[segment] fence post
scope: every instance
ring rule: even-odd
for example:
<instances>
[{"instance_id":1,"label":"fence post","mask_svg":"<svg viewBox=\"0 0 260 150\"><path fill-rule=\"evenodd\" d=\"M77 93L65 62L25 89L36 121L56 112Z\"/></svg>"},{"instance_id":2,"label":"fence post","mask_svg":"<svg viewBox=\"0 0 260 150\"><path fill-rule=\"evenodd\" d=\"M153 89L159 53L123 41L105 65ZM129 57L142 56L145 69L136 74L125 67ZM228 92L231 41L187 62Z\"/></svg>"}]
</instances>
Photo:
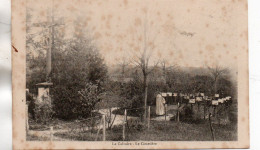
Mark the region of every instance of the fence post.
<instances>
[{"instance_id":1,"label":"fence post","mask_svg":"<svg viewBox=\"0 0 260 150\"><path fill-rule=\"evenodd\" d=\"M215 118L216 110L216 105L214 105L213 108L213 115Z\"/></svg>"},{"instance_id":2,"label":"fence post","mask_svg":"<svg viewBox=\"0 0 260 150\"><path fill-rule=\"evenodd\" d=\"M166 122L167 112L167 104L165 104L165 120Z\"/></svg>"},{"instance_id":3,"label":"fence post","mask_svg":"<svg viewBox=\"0 0 260 150\"><path fill-rule=\"evenodd\" d=\"M210 129L213 141L215 141L214 129L213 129L211 121L211 112L209 115L209 119Z\"/></svg>"},{"instance_id":4,"label":"fence post","mask_svg":"<svg viewBox=\"0 0 260 150\"><path fill-rule=\"evenodd\" d=\"M106 124L105 115L102 115L103 125L103 141L106 141Z\"/></svg>"},{"instance_id":5,"label":"fence post","mask_svg":"<svg viewBox=\"0 0 260 150\"><path fill-rule=\"evenodd\" d=\"M206 118L206 101L204 101L204 116L203 117L205 121Z\"/></svg>"},{"instance_id":6,"label":"fence post","mask_svg":"<svg viewBox=\"0 0 260 150\"><path fill-rule=\"evenodd\" d=\"M53 126L51 126L50 129L50 141L53 141Z\"/></svg>"},{"instance_id":7,"label":"fence post","mask_svg":"<svg viewBox=\"0 0 260 150\"><path fill-rule=\"evenodd\" d=\"M26 122L26 130L29 131L29 118L28 105L26 103L26 110L25 114Z\"/></svg>"},{"instance_id":8,"label":"fence post","mask_svg":"<svg viewBox=\"0 0 260 150\"><path fill-rule=\"evenodd\" d=\"M102 122L101 122L98 127L98 130L96 136L95 141L97 141L98 137L101 127Z\"/></svg>"},{"instance_id":9,"label":"fence post","mask_svg":"<svg viewBox=\"0 0 260 150\"><path fill-rule=\"evenodd\" d=\"M227 124L229 121L229 107L230 106L226 107L226 111L227 119Z\"/></svg>"},{"instance_id":10,"label":"fence post","mask_svg":"<svg viewBox=\"0 0 260 150\"><path fill-rule=\"evenodd\" d=\"M150 106L148 106L148 130L150 127Z\"/></svg>"},{"instance_id":11,"label":"fence post","mask_svg":"<svg viewBox=\"0 0 260 150\"><path fill-rule=\"evenodd\" d=\"M94 126L93 123L93 118L92 111L90 112L91 116L91 121L90 130L92 136L93 126Z\"/></svg>"},{"instance_id":12,"label":"fence post","mask_svg":"<svg viewBox=\"0 0 260 150\"><path fill-rule=\"evenodd\" d=\"M177 104L177 122L179 122L179 101Z\"/></svg>"},{"instance_id":13,"label":"fence post","mask_svg":"<svg viewBox=\"0 0 260 150\"><path fill-rule=\"evenodd\" d=\"M124 115L123 130L123 142L125 139L125 129L127 116L127 111L125 108Z\"/></svg>"}]
</instances>

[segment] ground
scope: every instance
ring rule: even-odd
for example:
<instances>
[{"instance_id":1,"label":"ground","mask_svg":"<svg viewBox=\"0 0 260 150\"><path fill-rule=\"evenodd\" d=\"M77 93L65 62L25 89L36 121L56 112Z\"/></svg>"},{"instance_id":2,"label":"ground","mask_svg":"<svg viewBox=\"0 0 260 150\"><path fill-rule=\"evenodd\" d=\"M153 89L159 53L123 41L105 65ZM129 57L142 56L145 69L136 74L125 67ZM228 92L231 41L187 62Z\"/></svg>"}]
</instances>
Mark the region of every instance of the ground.
<instances>
[{"instance_id":1,"label":"ground","mask_svg":"<svg viewBox=\"0 0 260 150\"><path fill-rule=\"evenodd\" d=\"M154 113L155 107L151 107L152 116L149 129L147 128L147 124L145 124L141 121L139 117L135 116L128 116L128 123L126 127L126 136L125 140L130 141L140 141L138 140L147 141L212 141L212 134L210 130L210 124L208 119L208 115L204 121L203 116L203 108L201 105L200 107L194 106L193 109L194 114L191 121L189 120L181 120L179 123L174 119L176 114L176 106L170 106L166 120L164 116L155 116ZM102 140L102 125L99 121L95 128L90 128L86 126L87 122L71 121L65 121L57 120L51 125L54 125L53 140L61 141L62 140L72 140L87 141ZM230 141L237 140L237 118L236 120L237 113L236 104L234 104L229 110L228 116L230 121L227 123L224 122L225 116L224 117L220 115L220 119L217 119L217 117L212 117L212 124L216 141ZM119 108L113 108L111 112L118 112L112 114L112 118L116 116L112 129L106 129L106 141L118 141L123 140L122 137L123 127L122 125L124 117L121 113L123 111L115 111ZM39 129L35 128L30 130L27 135L27 140L50 140L50 129L42 126ZM109 113L108 109L101 109L97 111L102 114L107 114ZM226 107L218 107L216 111L220 110ZM186 107L190 107L188 104Z\"/></svg>"},{"instance_id":2,"label":"ground","mask_svg":"<svg viewBox=\"0 0 260 150\"><path fill-rule=\"evenodd\" d=\"M179 123L168 121L163 122L161 121L152 121L151 124L150 129L144 128L140 129L136 128L126 128L126 141L212 141L212 137L211 135L209 123L207 121L203 121L199 124ZM213 126L215 134L215 141L231 141L236 140L236 132L234 132L235 128L237 127L232 124L228 125L218 125L214 124ZM59 132L55 134L55 136L69 140L78 140L91 141L95 139L96 135L96 130L92 134L88 131L83 132ZM106 141L119 141L123 140L122 137L122 126L120 125L115 127L111 130L106 130ZM102 135L98 135L98 140L102 140ZM102 131L99 132L102 133Z\"/></svg>"}]
</instances>

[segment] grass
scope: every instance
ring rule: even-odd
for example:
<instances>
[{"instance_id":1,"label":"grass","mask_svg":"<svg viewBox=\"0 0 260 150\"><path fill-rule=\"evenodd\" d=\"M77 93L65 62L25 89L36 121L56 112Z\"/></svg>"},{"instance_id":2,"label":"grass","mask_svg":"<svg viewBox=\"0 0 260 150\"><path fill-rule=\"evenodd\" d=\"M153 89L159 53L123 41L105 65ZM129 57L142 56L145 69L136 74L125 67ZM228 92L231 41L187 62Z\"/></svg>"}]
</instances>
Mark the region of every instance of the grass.
<instances>
[{"instance_id":1,"label":"grass","mask_svg":"<svg viewBox=\"0 0 260 150\"><path fill-rule=\"evenodd\" d=\"M128 109L127 112L127 116L136 117L141 117L144 113L144 108L140 108L136 109L132 108L134 109ZM152 117L156 117L159 115L156 115L156 106L152 105L154 106L150 106L150 115L151 119ZM124 115L125 108L124 110L124 108L120 108L118 109L117 109L111 112L114 114L123 115ZM176 111L177 110L172 108L167 111L169 113L175 113ZM148 107L147 108L148 110Z\"/></svg>"},{"instance_id":2,"label":"grass","mask_svg":"<svg viewBox=\"0 0 260 150\"><path fill-rule=\"evenodd\" d=\"M51 120L47 123L46 124L34 121L33 119L29 118L29 129L31 130L40 131L49 130L52 125L55 128L53 129L58 129L74 127L85 125L88 124L86 125L90 126L90 121L86 119L89 119L87 118L78 119L70 120L64 120L55 118L53 119L49 119ZM92 115L94 117L96 117L93 120L94 123L99 121L100 119L98 117L102 118L100 117L102 116L101 114L97 112L93 112Z\"/></svg>"},{"instance_id":3,"label":"grass","mask_svg":"<svg viewBox=\"0 0 260 150\"><path fill-rule=\"evenodd\" d=\"M130 128L126 127L126 141L212 141L211 133L208 119L204 120L203 117L203 106L201 106L199 110L197 106L193 106L193 114L189 120L182 120L179 124L175 121L151 121L149 130L140 122L134 126L130 123L129 127ZM216 119L214 116L212 119L214 132L215 134L215 141L233 141L237 140L237 104L235 103L229 108L229 112L228 114L231 121L227 124L223 124L213 123ZM89 131L78 131L66 131L57 132L53 135L66 140L81 141L94 141L96 137L97 130ZM106 141L122 141L122 125L117 125L110 130L106 130ZM28 139L33 140L45 140L43 137L27 136ZM101 129L98 137L98 141L102 140L102 129ZM151 112L155 112L152 109L156 109L152 106L151 108ZM63 123L60 121L58 121L58 124ZM72 124L78 124L76 121ZM216 109L220 110L221 106ZM198 116L198 110L200 115Z\"/></svg>"},{"instance_id":4,"label":"grass","mask_svg":"<svg viewBox=\"0 0 260 150\"><path fill-rule=\"evenodd\" d=\"M26 139L28 141L49 141L50 139L51 138L45 137L40 136L40 137L35 135L31 135L27 134Z\"/></svg>"},{"instance_id":5,"label":"grass","mask_svg":"<svg viewBox=\"0 0 260 150\"><path fill-rule=\"evenodd\" d=\"M145 128L141 129L126 128L126 141L212 141L211 132L210 133L209 123L206 121L200 123L200 124L179 123L174 122L152 121L151 125L149 130ZM235 126L231 124L227 125L213 125L215 133L215 141L232 141L236 140L236 137ZM56 133L54 135L64 139L78 141L94 141L96 136L97 130L92 133L89 131L83 132L64 132ZM120 125L106 131L106 141L122 141L122 126ZM98 141L102 139L102 131L101 129L98 137Z\"/></svg>"},{"instance_id":6,"label":"grass","mask_svg":"<svg viewBox=\"0 0 260 150\"><path fill-rule=\"evenodd\" d=\"M95 141L96 136L96 132L92 132L92 133L89 131L75 132L75 131L73 132L68 131L64 132L58 132L53 135L63 139L74 141ZM101 139L101 134L99 134L98 139ZM100 133L102 133L101 131Z\"/></svg>"},{"instance_id":7,"label":"grass","mask_svg":"<svg viewBox=\"0 0 260 150\"><path fill-rule=\"evenodd\" d=\"M132 130L128 130L127 135L127 140L134 141L138 141L142 140L149 141L211 141L212 139L210 130L208 122L202 122L199 124L179 123L179 124L175 122L162 122L155 121L151 122L151 128L148 130L140 131L142 132ZM216 141L221 141L219 140L228 141L236 140L236 136L232 125L228 126L223 126L213 125L213 127L215 131L215 135Z\"/></svg>"}]
</instances>

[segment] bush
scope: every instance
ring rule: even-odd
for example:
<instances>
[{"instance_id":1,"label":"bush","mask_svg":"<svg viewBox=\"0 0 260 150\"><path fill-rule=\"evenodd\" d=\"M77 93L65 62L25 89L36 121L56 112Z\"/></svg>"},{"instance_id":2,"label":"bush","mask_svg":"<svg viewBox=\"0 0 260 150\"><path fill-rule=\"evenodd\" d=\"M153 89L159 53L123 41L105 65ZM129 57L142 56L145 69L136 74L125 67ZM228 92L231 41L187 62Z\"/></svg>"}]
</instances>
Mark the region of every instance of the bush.
<instances>
[{"instance_id":1,"label":"bush","mask_svg":"<svg viewBox=\"0 0 260 150\"><path fill-rule=\"evenodd\" d=\"M37 123L41 123L46 124L50 123L50 122L52 119L53 113L52 106L50 100L45 100L47 101L40 102L36 101L34 110L35 114L35 119Z\"/></svg>"},{"instance_id":2,"label":"bush","mask_svg":"<svg viewBox=\"0 0 260 150\"><path fill-rule=\"evenodd\" d=\"M194 114L190 107L186 106L184 106L183 110L180 114L180 120L184 122L192 122L193 120L193 116Z\"/></svg>"},{"instance_id":3,"label":"bush","mask_svg":"<svg viewBox=\"0 0 260 150\"><path fill-rule=\"evenodd\" d=\"M95 107L95 106L101 99L101 93L102 92L97 89L99 88L97 84L87 83L86 83L84 88L79 89L79 88L72 89L64 86L59 86L55 87L54 92L55 92L54 96L55 96L54 102L55 110L55 116L59 118L66 119L75 119L86 118L91 116L91 112ZM59 91L62 90L62 92Z\"/></svg>"},{"instance_id":4,"label":"bush","mask_svg":"<svg viewBox=\"0 0 260 150\"><path fill-rule=\"evenodd\" d=\"M55 113L56 117L64 119L70 119L85 118L90 116L90 112L93 110L95 105L100 99L98 96L103 92L102 86L102 82L107 78L107 68L102 58L99 53L98 49L94 46L90 40L78 37L78 39L70 41L68 46L62 51L56 50L53 54L53 69L51 75L52 80L53 84L53 90ZM84 92L85 98L80 93L78 92Z\"/></svg>"},{"instance_id":5,"label":"bush","mask_svg":"<svg viewBox=\"0 0 260 150\"><path fill-rule=\"evenodd\" d=\"M145 124L139 119L130 119L129 118L128 123L129 128L139 131L143 131L145 128Z\"/></svg>"}]
</instances>

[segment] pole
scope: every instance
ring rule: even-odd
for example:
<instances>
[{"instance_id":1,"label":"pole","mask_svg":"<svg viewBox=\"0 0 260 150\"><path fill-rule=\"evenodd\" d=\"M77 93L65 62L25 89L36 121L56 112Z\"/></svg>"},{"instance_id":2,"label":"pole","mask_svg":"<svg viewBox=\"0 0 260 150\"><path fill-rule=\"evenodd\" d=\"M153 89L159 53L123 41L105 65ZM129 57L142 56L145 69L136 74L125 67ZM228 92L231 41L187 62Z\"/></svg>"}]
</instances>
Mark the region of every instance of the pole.
<instances>
[{"instance_id":1,"label":"pole","mask_svg":"<svg viewBox=\"0 0 260 150\"><path fill-rule=\"evenodd\" d=\"M201 115L200 108L200 102L198 101L197 105L198 103L197 107L198 105L198 113L197 116L199 120Z\"/></svg>"},{"instance_id":2,"label":"pole","mask_svg":"<svg viewBox=\"0 0 260 150\"><path fill-rule=\"evenodd\" d=\"M148 106L148 130L150 127L150 106Z\"/></svg>"},{"instance_id":3,"label":"pole","mask_svg":"<svg viewBox=\"0 0 260 150\"><path fill-rule=\"evenodd\" d=\"M93 126L93 119L92 112L90 112L91 116L91 123L90 128L91 134L92 136Z\"/></svg>"},{"instance_id":4,"label":"pole","mask_svg":"<svg viewBox=\"0 0 260 150\"><path fill-rule=\"evenodd\" d=\"M179 122L179 101L177 104L177 122Z\"/></svg>"},{"instance_id":5,"label":"pole","mask_svg":"<svg viewBox=\"0 0 260 150\"><path fill-rule=\"evenodd\" d=\"M95 141L97 141L99 133L101 128L101 123L98 127L98 129L95 139Z\"/></svg>"},{"instance_id":6,"label":"pole","mask_svg":"<svg viewBox=\"0 0 260 150\"><path fill-rule=\"evenodd\" d=\"M106 141L106 124L105 115L102 116L103 124L103 141Z\"/></svg>"},{"instance_id":7,"label":"pole","mask_svg":"<svg viewBox=\"0 0 260 150\"><path fill-rule=\"evenodd\" d=\"M166 122L167 112L167 104L165 104L165 120Z\"/></svg>"},{"instance_id":8,"label":"pole","mask_svg":"<svg viewBox=\"0 0 260 150\"><path fill-rule=\"evenodd\" d=\"M123 142L125 139L125 131L126 121L127 117L126 119L127 114L127 110L125 108L124 116L123 129Z\"/></svg>"},{"instance_id":9,"label":"pole","mask_svg":"<svg viewBox=\"0 0 260 150\"><path fill-rule=\"evenodd\" d=\"M214 106L213 111L213 116L215 116L216 110L216 106L214 104L213 108Z\"/></svg>"},{"instance_id":10,"label":"pole","mask_svg":"<svg viewBox=\"0 0 260 150\"><path fill-rule=\"evenodd\" d=\"M145 94L144 107L145 111L144 109L144 121L146 121L147 117L147 109L146 111L147 107L147 98L148 90L147 79L147 75L145 75L144 78L145 90Z\"/></svg>"},{"instance_id":11,"label":"pole","mask_svg":"<svg viewBox=\"0 0 260 150\"><path fill-rule=\"evenodd\" d=\"M26 103L25 117L26 115L26 130L29 131L29 120L28 122L29 119L28 106Z\"/></svg>"},{"instance_id":12,"label":"pole","mask_svg":"<svg viewBox=\"0 0 260 150\"><path fill-rule=\"evenodd\" d=\"M204 101L204 121L206 118L206 101Z\"/></svg>"},{"instance_id":13,"label":"pole","mask_svg":"<svg viewBox=\"0 0 260 150\"><path fill-rule=\"evenodd\" d=\"M213 129L211 121L211 112L209 115L209 121L211 134L213 141L215 141L214 129Z\"/></svg>"},{"instance_id":14,"label":"pole","mask_svg":"<svg viewBox=\"0 0 260 150\"><path fill-rule=\"evenodd\" d=\"M53 141L53 126L51 126L50 129L50 141Z\"/></svg>"}]
</instances>

